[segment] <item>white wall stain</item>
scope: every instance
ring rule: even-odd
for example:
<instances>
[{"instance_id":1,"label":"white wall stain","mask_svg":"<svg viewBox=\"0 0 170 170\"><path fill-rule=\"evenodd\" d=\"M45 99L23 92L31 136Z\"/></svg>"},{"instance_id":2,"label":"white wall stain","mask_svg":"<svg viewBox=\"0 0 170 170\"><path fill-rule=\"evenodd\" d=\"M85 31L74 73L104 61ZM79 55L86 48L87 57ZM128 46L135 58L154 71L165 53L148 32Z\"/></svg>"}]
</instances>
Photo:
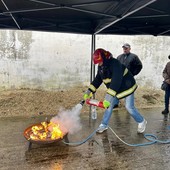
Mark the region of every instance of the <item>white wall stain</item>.
<instances>
[{"instance_id":1,"label":"white wall stain","mask_svg":"<svg viewBox=\"0 0 170 170\"><path fill-rule=\"evenodd\" d=\"M0 89L23 88L34 88L52 90L83 84L85 82L89 82L90 76L91 35L85 35L67 34L59 33L38 32L24 31L12 31L7 30L5 31L0 31ZM162 71L165 65L168 61L168 55L170 54L168 50L170 43L170 37L139 36L102 35L101 35L96 37L96 48L101 47L112 52L113 56L116 57L122 53L122 44L127 42L131 44L132 49L131 52L136 53L142 61L143 65L143 68L140 74L136 77L137 83L141 86L147 86L155 88L159 88L162 81Z\"/></svg>"}]
</instances>

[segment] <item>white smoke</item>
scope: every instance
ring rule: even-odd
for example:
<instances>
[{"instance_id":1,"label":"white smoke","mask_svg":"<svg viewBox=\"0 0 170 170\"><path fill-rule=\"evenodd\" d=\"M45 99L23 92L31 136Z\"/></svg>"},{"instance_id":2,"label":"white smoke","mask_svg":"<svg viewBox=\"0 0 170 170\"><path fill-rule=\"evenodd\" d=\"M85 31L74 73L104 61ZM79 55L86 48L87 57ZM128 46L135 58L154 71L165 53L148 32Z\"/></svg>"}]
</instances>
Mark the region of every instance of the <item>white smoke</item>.
<instances>
[{"instance_id":1,"label":"white smoke","mask_svg":"<svg viewBox=\"0 0 170 170\"><path fill-rule=\"evenodd\" d=\"M78 104L70 110L67 110L61 109L57 115L50 120L50 122L52 122L58 124L59 124L60 128L63 132L68 132L69 134L73 134L77 132L82 128L80 120L80 114L82 107L82 105L80 104Z\"/></svg>"}]
</instances>

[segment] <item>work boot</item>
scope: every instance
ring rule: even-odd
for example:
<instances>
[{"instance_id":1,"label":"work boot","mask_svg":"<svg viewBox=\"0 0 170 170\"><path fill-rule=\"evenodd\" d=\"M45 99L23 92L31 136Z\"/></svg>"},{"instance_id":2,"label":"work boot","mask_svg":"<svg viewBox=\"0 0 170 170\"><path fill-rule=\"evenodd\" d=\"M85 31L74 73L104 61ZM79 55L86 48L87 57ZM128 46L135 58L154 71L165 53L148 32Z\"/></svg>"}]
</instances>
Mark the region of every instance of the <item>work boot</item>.
<instances>
[{"instance_id":1,"label":"work boot","mask_svg":"<svg viewBox=\"0 0 170 170\"><path fill-rule=\"evenodd\" d=\"M168 114L169 112L170 111L166 109L162 111L162 114Z\"/></svg>"},{"instance_id":2,"label":"work boot","mask_svg":"<svg viewBox=\"0 0 170 170\"><path fill-rule=\"evenodd\" d=\"M139 123L138 124L138 128L137 132L139 133L143 133L144 132L146 127L147 122L144 118L143 122Z\"/></svg>"},{"instance_id":3,"label":"work boot","mask_svg":"<svg viewBox=\"0 0 170 170\"><path fill-rule=\"evenodd\" d=\"M100 124L96 132L98 133L102 133L104 131L108 129L108 126L103 124Z\"/></svg>"}]
</instances>

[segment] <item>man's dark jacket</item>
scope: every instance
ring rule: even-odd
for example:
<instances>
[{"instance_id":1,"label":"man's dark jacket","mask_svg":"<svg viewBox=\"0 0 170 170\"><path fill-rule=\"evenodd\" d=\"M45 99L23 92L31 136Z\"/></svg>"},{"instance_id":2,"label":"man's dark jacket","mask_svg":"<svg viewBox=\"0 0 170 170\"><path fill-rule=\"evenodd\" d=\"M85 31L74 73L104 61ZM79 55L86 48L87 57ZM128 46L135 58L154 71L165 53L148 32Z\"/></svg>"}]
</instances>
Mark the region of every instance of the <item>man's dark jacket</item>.
<instances>
[{"instance_id":1,"label":"man's dark jacket","mask_svg":"<svg viewBox=\"0 0 170 170\"><path fill-rule=\"evenodd\" d=\"M140 60L136 54L130 53L128 54L122 54L117 57L117 58L121 63L125 65L132 74L134 76L138 74L141 70L142 68L142 64Z\"/></svg>"}]
</instances>

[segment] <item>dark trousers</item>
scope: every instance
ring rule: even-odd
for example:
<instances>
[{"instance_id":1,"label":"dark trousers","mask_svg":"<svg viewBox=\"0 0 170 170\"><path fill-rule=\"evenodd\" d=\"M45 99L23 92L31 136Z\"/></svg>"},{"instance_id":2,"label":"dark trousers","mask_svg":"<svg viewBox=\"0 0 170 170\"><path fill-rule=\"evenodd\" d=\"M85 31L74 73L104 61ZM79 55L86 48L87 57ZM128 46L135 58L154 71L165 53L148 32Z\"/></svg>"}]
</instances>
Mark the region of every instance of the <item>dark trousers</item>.
<instances>
[{"instance_id":1,"label":"dark trousers","mask_svg":"<svg viewBox=\"0 0 170 170\"><path fill-rule=\"evenodd\" d=\"M165 91L165 110L169 111L169 105L170 91L170 86L169 84Z\"/></svg>"}]
</instances>

